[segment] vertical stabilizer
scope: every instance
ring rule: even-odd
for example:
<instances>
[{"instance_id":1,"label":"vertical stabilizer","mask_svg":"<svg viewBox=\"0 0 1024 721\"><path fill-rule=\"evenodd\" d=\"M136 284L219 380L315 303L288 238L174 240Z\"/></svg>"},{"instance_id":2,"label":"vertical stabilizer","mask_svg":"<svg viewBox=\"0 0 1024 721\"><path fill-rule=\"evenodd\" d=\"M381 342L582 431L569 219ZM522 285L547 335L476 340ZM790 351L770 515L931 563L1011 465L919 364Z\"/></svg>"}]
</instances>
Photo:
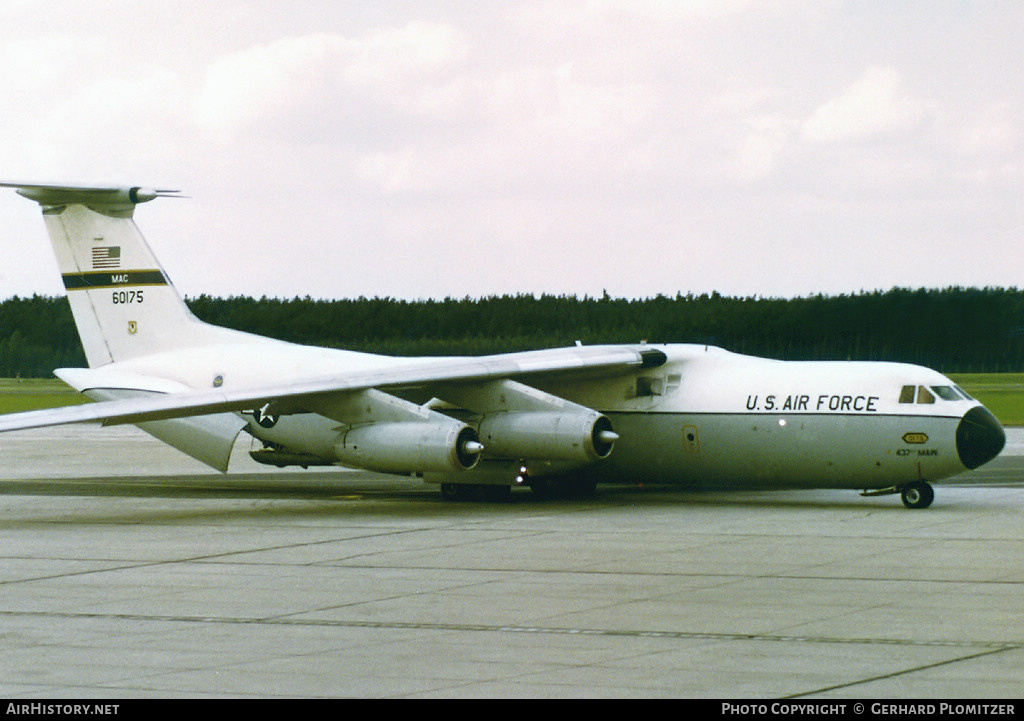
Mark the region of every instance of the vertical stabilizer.
<instances>
[{"instance_id":1,"label":"vertical stabilizer","mask_svg":"<svg viewBox=\"0 0 1024 721\"><path fill-rule=\"evenodd\" d=\"M143 238L132 218L135 205L162 196L175 196L177 191L158 191L139 188L97 188L27 185L0 183L39 203L53 244L63 281L89 366L96 367L168 350L194 347L243 338L246 334L206 324L195 318L171 283Z\"/></svg>"}]
</instances>

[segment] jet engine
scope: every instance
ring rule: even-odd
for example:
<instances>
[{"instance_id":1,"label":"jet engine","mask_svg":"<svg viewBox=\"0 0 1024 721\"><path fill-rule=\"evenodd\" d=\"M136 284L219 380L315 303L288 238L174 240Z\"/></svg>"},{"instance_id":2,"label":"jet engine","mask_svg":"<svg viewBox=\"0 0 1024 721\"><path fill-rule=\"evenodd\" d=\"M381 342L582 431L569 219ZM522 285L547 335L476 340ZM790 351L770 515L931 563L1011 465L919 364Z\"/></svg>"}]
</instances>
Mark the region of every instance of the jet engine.
<instances>
[{"instance_id":1,"label":"jet engine","mask_svg":"<svg viewBox=\"0 0 1024 721\"><path fill-rule=\"evenodd\" d=\"M476 432L471 427L453 420L439 420L427 421L380 422L350 427L333 447L338 459L343 464L386 473L414 473L469 470L475 466L483 449Z\"/></svg>"},{"instance_id":2,"label":"jet engine","mask_svg":"<svg viewBox=\"0 0 1024 721\"><path fill-rule=\"evenodd\" d=\"M570 461L590 463L608 456L618 435L614 433L607 417L595 412L582 412L560 413L549 411L528 411L495 413L484 416L479 425L479 436L490 457L541 459L556 461Z\"/></svg>"}]
</instances>

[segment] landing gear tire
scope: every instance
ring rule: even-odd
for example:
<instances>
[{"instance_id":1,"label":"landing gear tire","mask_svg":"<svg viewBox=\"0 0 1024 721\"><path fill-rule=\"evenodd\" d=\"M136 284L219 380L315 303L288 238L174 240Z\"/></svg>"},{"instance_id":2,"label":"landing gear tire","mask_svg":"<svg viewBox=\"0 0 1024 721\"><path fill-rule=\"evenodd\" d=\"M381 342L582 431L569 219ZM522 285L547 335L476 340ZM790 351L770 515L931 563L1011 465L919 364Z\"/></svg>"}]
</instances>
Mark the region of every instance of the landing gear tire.
<instances>
[{"instance_id":1,"label":"landing gear tire","mask_svg":"<svg viewBox=\"0 0 1024 721\"><path fill-rule=\"evenodd\" d=\"M571 482L569 490L572 498L588 498L596 494L597 482L591 479L582 478Z\"/></svg>"},{"instance_id":2,"label":"landing gear tire","mask_svg":"<svg viewBox=\"0 0 1024 721\"><path fill-rule=\"evenodd\" d=\"M442 498L447 501L455 501L460 500L460 485L458 484L442 483L440 487Z\"/></svg>"},{"instance_id":3,"label":"landing gear tire","mask_svg":"<svg viewBox=\"0 0 1024 721\"><path fill-rule=\"evenodd\" d=\"M922 481L918 481L905 486L901 491L901 496L903 504L910 509L921 509L929 507L934 499L934 491L930 484Z\"/></svg>"},{"instance_id":4,"label":"landing gear tire","mask_svg":"<svg viewBox=\"0 0 1024 721\"><path fill-rule=\"evenodd\" d=\"M512 490L511 486L501 485L486 485L479 488L478 493L483 501L502 503L509 503L512 499Z\"/></svg>"},{"instance_id":5,"label":"landing gear tire","mask_svg":"<svg viewBox=\"0 0 1024 721\"><path fill-rule=\"evenodd\" d=\"M529 486L535 498L547 500L553 497L553 486L549 481L537 479L530 479Z\"/></svg>"},{"instance_id":6,"label":"landing gear tire","mask_svg":"<svg viewBox=\"0 0 1024 721\"><path fill-rule=\"evenodd\" d=\"M440 489L442 497L445 501L472 501L495 502L511 502L511 486L501 485L442 483Z\"/></svg>"},{"instance_id":7,"label":"landing gear tire","mask_svg":"<svg viewBox=\"0 0 1024 721\"><path fill-rule=\"evenodd\" d=\"M587 498L595 494L596 488L596 481L584 478L559 481L553 481L537 479L530 481L530 487L536 497L543 499L572 499Z\"/></svg>"}]
</instances>

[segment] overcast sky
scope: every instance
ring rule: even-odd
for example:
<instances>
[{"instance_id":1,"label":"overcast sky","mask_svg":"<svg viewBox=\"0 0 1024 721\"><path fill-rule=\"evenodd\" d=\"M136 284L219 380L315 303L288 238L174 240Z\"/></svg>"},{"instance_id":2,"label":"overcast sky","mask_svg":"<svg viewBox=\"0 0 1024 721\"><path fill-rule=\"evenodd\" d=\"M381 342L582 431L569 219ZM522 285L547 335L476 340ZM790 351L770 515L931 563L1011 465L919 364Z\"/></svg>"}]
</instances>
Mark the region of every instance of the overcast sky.
<instances>
[{"instance_id":1,"label":"overcast sky","mask_svg":"<svg viewBox=\"0 0 1024 721\"><path fill-rule=\"evenodd\" d=\"M383 0L0 1L0 180L117 183L180 188L192 198L140 205L134 217L178 288L188 295L438 298L514 293L636 297L717 291L726 295L787 296L907 287L1024 286L1024 2L764 0L607 0L498 2ZM36 204L5 190L0 193L0 296L64 293Z\"/></svg>"}]
</instances>

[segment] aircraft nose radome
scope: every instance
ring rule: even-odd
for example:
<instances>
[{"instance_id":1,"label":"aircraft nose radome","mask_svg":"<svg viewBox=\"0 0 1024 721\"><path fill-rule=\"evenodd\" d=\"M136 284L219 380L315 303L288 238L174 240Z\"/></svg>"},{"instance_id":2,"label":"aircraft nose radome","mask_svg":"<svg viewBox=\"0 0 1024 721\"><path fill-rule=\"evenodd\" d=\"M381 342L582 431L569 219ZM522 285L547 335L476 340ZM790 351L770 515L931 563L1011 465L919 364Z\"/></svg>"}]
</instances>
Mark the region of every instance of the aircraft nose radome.
<instances>
[{"instance_id":1,"label":"aircraft nose radome","mask_svg":"<svg viewBox=\"0 0 1024 721\"><path fill-rule=\"evenodd\" d=\"M997 456L1005 444L1005 433L998 421L985 407L978 406L968 411L961 420L956 430L956 445L961 462L967 469L975 469Z\"/></svg>"}]
</instances>

